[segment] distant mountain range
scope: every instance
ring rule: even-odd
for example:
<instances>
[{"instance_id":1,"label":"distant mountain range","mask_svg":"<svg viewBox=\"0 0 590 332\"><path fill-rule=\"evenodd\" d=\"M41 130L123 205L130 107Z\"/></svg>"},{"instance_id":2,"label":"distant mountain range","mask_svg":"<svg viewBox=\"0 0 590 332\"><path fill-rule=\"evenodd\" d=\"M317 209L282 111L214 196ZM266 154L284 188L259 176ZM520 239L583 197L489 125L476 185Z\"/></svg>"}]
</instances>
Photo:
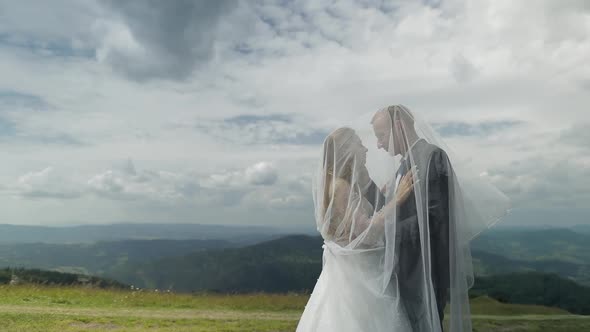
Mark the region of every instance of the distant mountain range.
<instances>
[{"instance_id":1,"label":"distant mountain range","mask_svg":"<svg viewBox=\"0 0 590 332\"><path fill-rule=\"evenodd\" d=\"M175 278L175 269L185 269L182 265L190 265L186 268L196 274L208 273L204 266L196 263L207 261L214 256L218 262L226 260L225 255L229 255L240 264L255 264L253 253L260 247L278 246L287 240L292 245L284 250L268 250L273 254L318 262L321 258L321 239L317 236L301 236L294 240L276 229L261 227L195 225L153 225L123 224L99 226L80 226L62 229L58 232L48 227L32 227L33 233L26 234L30 226L0 225L0 238L8 238L10 234L3 232L12 229L13 242L39 240L41 235L54 234L46 238L58 242L40 241L45 243L0 243L0 266L39 268L58 271L116 277L123 281L164 288L174 286L180 287ZM584 227L578 226L579 230L551 228L499 227L483 234L472 243L475 270L478 275L484 276L514 272L536 271L554 273L582 284L590 285L590 233L584 233ZM219 287L205 283L181 286L185 290ZM169 274L165 279L162 275L156 283L148 271L158 274ZM63 244L58 241L75 242L66 236L78 236L79 243ZM124 240L110 240L90 241L94 239L123 238ZM126 238L149 238L158 238L149 240L130 240ZM166 265L166 269L158 268L159 264ZM280 257L274 257L281 262L285 260ZM134 274L137 269L145 272ZM195 239L173 239L180 238L199 238ZM211 262L208 266L213 266L216 262Z\"/></svg>"},{"instance_id":2,"label":"distant mountain range","mask_svg":"<svg viewBox=\"0 0 590 332\"><path fill-rule=\"evenodd\" d=\"M165 239L170 240L226 240L237 243L249 244L262 241L274 237L294 234L317 235L315 228L311 224L307 226L283 226L231 225L188 224L120 223L118 224L63 226L39 226L0 224L0 244L35 243L69 244L92 243L102 241L143 240ZM590 234L590 225L577 225L569 227L557 227L549 225L527 226L507 225L500 224L484 234L503 234L503 232L561 230L569 230L583 234Z\"/></svg>"},{"instance_id":3,"label":"distant mountain range","mask_svg":"<svg viewBox=\"0 0 590 332\"><path fill-rule=\"evenodd\" d=\"M321 271L322 258L321 237L290 236L242 248L211 249L174 258L163 258L158 260L128 265L115 272L113 278L144 287L189 292L214 291L226 293L277 292L308 292L312 290ZM514 261L501 256L480 251L474 251L475 270L487 272L477 275L475 285L471 292L472 296L487 295L503 302L527 304L536 304L557 307L579 314L590 314L590 289L571 280L571 275L580 271L580 267L573 263L554 261Z\"/></svg>"},{"instance_id":4,"label":"distant mountain range","mask_svg":"<svg viewBox=\"0 0 590 332\"><path fill-rule=\"evenodd\" d=\"M307 290L314 285L303 282L293 282L272 286L272 280L288 279L292 275L313 280L318 276L321 269L321 237L290 236L242 248L209 249L176 257L169 257L121 266L111 277L129 283L133 283L147 287L192 291L213 290L233 292L242 290L247 291L268 291ZM504 230L483 236L473 243L473 255L475 272L480 277L519 272L529 272L533 271L557 274L563 278L590 286L590 260L585 260L586 254L590 252L590 235L581 234L568 230L549 230L529 232ZM245 276L256 276L253 281Z\"/></svg>"},{"instance_id":5,"label":"distant mountain range","mask_svg":"<svg viewBox=\"0 0 590 332\"><path fill-rule=\"evenodd\" d=\"M35 268L65 272L98 275L109 275L111 271L131 263L142 262L160 259L166 257L174 257L208 249L241 247L245 243L236 243L224 240L126 240L120 241L72 244L24 243L12 244L0 244L0 267L12 267Z\"/></svg>"},{"instance_id":6,"label":"distant mountain range","mask_svg":"<svg viewBox=\"0 0 590 332\"><path fill-rule=\"evenodd\" d=\"M241 225L216 225L194 224L146 224L120 223L122 224L69 226L59 227L31 226L0 224L0 244L33 243L67 244L90 243L101 241L139 240L165 239L170 240L226 240L238 243L247 244L282 235L303 232L297 228L284 228L263 226Z\"/></svg>"},{"instance_id":7,"label":"distant mountain range","mask_svg":"<svg viewBox=\"0 0 590 332\"><path fill-rule=\"evenodd\" d=\"M510 272L533 271L556 273L565 278L590 286L590 233L576 232L570 229L518 230L503 229L488 232L483 234L472 243L473 256L476 261L475 268L480 275L487 275Z\"/></svg>"},{"instance_id":8,"label":"distant mountain range","mask_svg":"<svg viewBox=\"0 0 590 332\"><path fill-rule=\"evenodd\" d=\"M558 260L536 260L530 261L509 259L503 256L489 253L484 251L477 250L473 250L472 255L474 263L475 274L479 276L490 276L518 272L532 272L532 271L557 274L564 278L575 281L578 283L590 286L590 269L588 264L579 264Z\"/></svg>"},{"instance_id":9,"label":"distant mountain range","mask_svg":"<svg viewBox=\"0 0 590 332\"><path fill-rule=\"evenodd\" d=\"M532 260L561 260L576 263L585 263L590 262L590 233L577 232L570 229L557 229L531 230L516 230L506 229L490 231L483 234L476 239L472 244L472 248L478 249L497 254L513 259Z\"/></svg>"},{"instance_id":10,"label":"distant mountain range","mask_svg":"<svg viewBox=\"0 0 590 332\"><path fill-rule=\"evenodd\" d=\"M572 230L583 233L590 233L590 225L583 225L579 224L581 225L576 225L570 228L572 229Z\"/></svg>"},{"instance_id":11,"label":"distant mountain range","mask_svg":"<svg viewBox=\"0 0 590 332\"><path fill-rule=\"evenodd\" d=\"M0 267L15 267L34 268L99 276L143 288L169 289L182 292L216 291L221 292L310 292L321 270L322 256L322 240L319 236L297 235L285 235L278 230L260 227L185 225L165 225L149 225L144 229L139 225L112 225L108 226L80 226L54 233L37 229L37 233L25 234L27 229L14 226L12 243L0 243ZM493 280L500 275L530 273L548 273L590 287L590 233L581 227L564 229L552 228L501 227L484 233L472 243L474 266L478 280ZM13 243L18 240L28 241L51 233L50 239L58 243ZM75 242L69 236L95 231L95 234L79 235L82 243L65 244L60 242ZM502 299L503 293L497 293L496 298ZM0 225L0 235L2 228L10 229L5 225ZM4 240L9 236L2 233ZM122 240L103 240L113 238Z\"/></svg>"}]
</instances>

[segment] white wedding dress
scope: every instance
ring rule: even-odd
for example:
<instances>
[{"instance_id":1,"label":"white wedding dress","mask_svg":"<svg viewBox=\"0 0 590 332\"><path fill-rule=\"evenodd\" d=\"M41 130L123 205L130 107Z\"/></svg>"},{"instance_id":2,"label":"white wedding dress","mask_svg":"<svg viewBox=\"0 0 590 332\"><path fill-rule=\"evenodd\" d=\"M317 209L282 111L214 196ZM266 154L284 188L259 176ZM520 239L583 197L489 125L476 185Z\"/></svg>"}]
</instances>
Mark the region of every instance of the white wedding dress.
<instances>
[{"instance_id":1,"label":"white wedding dress","mask_svg":"<svg viewBox=\"0 0 590 332\"><path fill-rule=\"evenodd\" d=\"M313 331L332 332L387 332L397 331L402 332L411 330L402 306L395 292L394 287L389 287L383 295L381 291L383 282L381 266L384 255L384 249L371 249L361 252L357 250L348 252L332 242L327 242L324 246L324 262L323 269L303 313L296 332L309 332Z\"/></svg>"},{"instance_id":2,"label":"white wedding dress","mask_svg":"<svg viewBox=\"0 0 590 332\"><path fill-rule=\"evenodd\" d=\"M402 332L411 330L401 303L397 295L397 284L395 276L386 284L390 285L383 291L384 280L383 263L386 249L382 246L366 249L348 249L333 241L326 240L323 246L323 269L303 313L296 331L301 332L319 331L324 332L388 332L397 331ZM370 204L363 198L353 194L353 200L360 203L354 217L359 219L359 214L367 215L372 208ZM343 211L332 211L336 215L342 216L341 222L350 222L352 215ZM336 191L342 193L349 193L348 184L342 183L343 187L337 185ZM374 238L375 243L381 239Z\"/></svg>"}]
</instances>

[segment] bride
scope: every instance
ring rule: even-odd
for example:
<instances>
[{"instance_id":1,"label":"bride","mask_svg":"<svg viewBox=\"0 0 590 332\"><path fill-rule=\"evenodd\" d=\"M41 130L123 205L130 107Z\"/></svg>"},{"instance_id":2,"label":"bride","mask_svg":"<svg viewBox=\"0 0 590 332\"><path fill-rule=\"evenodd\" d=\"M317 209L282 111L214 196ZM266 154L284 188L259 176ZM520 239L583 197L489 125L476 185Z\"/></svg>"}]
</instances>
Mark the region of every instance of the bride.
<instances>
[{"instance_id":1,"label":"bride","mask_svg":"<svg viewBox=\"0 0 590 332\"><path fill-rule=\"evenodd\" d=\"M387 282L383 273L385 253L383 234L386 215L395 209L393 203L384 206L378 212L366 196L374 193L375 185L369 177L365 166L367 149L351 128L339 128L328 136L324 144L324 176L320 178L321 194L314 198L321 208L315 213L319 221L320 232L325 240L323 269L299 323L297 331L410 331L403 306L400 302L392 283ZM408 172L399 185L404 194L398 196L397 205L406 199L411 190L412 174ZM388 285L382 290L384 284Z\"/></svg>"},{"instance_id":2,"label":"bride","mask_svg":"<svg viewBox=\"0 0 590 332\"><path fill-rule=\"evenodd\" d=\"M323 268L297 327L298 332L316 331L327 332L444 331L472 331L467 290L473 285L473 273L469 242L478 234L495 223L508 209L508 199L495 188L476 175L470 175L470 165L462 165L425 121L421 121L404 106L396 105L379 110L371 122L374 132L369 135L365 129L338 128L324 140L321 162L315 178L313 194L317 228L324 240ZM363 144L372 140L374 144L369 145L386 151L370 150ZM381 176L382 189L370 178L369 173L376 179Z\"/></svg>"}]
</instances>

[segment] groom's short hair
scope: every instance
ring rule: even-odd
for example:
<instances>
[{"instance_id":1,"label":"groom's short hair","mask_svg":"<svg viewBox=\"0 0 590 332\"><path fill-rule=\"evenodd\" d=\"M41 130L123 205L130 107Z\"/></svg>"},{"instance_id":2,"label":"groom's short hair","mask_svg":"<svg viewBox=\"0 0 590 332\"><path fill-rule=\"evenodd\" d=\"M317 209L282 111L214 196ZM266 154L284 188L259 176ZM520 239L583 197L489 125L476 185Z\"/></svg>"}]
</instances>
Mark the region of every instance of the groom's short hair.
<instances>
[{"instance_id":1,"label":"groom's short hair","mask_svg":"<svg viewBox=\"0 0 590 332\"><path fill-rule=\"evenodd\" d=\"M413 128L414 122L414 117L410 110L405 107L406 106L400 105L391 105L376 112L371 120L371 124L374 124L380 118L388 115L393 128L393 119L397 116L407 125L411 125Z\"/></svg>"}]
</instances>

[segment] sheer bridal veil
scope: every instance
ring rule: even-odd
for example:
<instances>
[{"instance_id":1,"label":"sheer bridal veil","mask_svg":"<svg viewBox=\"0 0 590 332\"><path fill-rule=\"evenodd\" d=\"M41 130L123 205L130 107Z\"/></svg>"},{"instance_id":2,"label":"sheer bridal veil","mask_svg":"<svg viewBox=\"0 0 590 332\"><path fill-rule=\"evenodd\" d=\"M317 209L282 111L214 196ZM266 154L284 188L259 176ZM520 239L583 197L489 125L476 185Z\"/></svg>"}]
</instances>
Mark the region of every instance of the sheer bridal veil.
<instances>
[{"instance_id":1,"label":"sheer bridal veil","mask_svg":"<svg viewBox=\"0 0 590 332\"><path fill-rule=\"evenodd\" d=\"M383 251L383 257L375 268L381 271L379 280L366 280L381 285L375 295L398 298L413 325L413 331L440 331L444 308L448 306L448 331L472 331L467 290L473 285L473 274L469 243L478 234L489 227L506 214L510 204L507 197L479 176L470 174L428 124L402 105L395 105L381 110L345 127L338 128L325 139L318 168L313 183L313 194L317 227L326 244L340 255L359 254L379 250Z\"/></svg>"}]
</instances>

